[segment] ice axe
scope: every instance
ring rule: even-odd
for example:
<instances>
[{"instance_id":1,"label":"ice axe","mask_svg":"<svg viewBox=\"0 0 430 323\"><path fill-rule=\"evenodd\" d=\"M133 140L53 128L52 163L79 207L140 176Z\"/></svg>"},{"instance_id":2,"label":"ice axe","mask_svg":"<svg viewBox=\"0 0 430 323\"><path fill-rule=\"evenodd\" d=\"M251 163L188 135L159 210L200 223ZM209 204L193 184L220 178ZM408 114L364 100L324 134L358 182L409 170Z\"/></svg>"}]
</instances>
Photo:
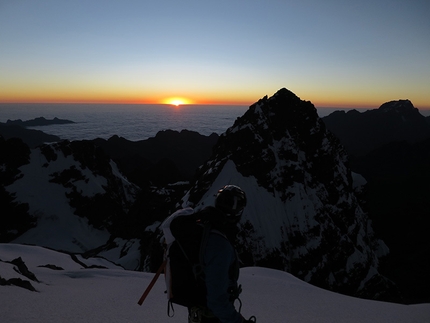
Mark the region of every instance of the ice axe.
<instances>
[{"instance_id":1,"label":"ice axe","mask_svg":"<svg viewBox=\"0 0 430 323\"><path fill-rule=\"evenodd\" d=\"M161 273L164 269L166 265L167 261L168 260L165 260L158 269L155 275L151 281L142 295L138 302L138 305L142 305L142 304L151 290Z\"/></svg>"}]
</instances>

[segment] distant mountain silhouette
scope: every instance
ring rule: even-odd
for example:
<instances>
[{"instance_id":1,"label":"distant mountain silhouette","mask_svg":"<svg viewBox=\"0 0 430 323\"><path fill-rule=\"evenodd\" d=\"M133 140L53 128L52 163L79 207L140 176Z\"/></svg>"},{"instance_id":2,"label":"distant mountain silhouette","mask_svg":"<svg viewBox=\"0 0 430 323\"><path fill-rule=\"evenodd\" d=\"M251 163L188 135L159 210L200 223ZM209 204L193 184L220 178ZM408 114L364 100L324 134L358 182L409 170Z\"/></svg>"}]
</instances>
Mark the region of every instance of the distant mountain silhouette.
<instances>
[{"instance_id":1,"label":"distant mountain silhouette","mask_svg":"<svg viewBox=\"0 0 430 323\"><path fill-rule=\"evenodd\" d=\"M338 111L332 113L326 117L322 118L328 129L339 138L342 144L351 156L361 156L365 155L371 151L391 142L404 141L411 143L417 142L425 139L430 138L430 125L427 119L422 115L418 111L409 100L400 100L385 103L377 109L371 110L361 113L356 110L352 110L348 112Z\"/></svg>"},{"instance_id":2,"label":"distant mountain silhouette","mask_svg":"<svg viewBox=\"0 0 430 323\"><path fill-rule=\"evenodd\" d=\"M429 215L430 177L430 118L422 116L409 100L385 102L379 109L360 113L356 111L344 112L337 111L323 119L328 129L337 136L349 154L351 170L364 176L368 182L363 197L363 205L371 218L376 232L389 246L390 254L381 268L382 272L395 281L402 290L406 299L410 302L418 302L429 301L427 288L422 286L430 286L430 264L428 254L430 247L430 239L428 233L430 229Z\"/></svg>"},{"instance_id":3,"label":"distant mountain silhouette","mask_svg":"<svg viewBox=\"0 0 430 323\"><path fill-rule=\"evenodd\" d=\"M39 117L31 120L23 121L21 119L13 120L7 120L6 125L18 125L23 127L38 126L42 126L56 124L65 124L76 123L74 122L69 120L61 119L54 117L55 118L51 120L43 117Z\"/></svg>"},{"instance_id":4,"label":"distant mountain silhouette","mask_svg":"<svg viewBox=\"0 0 430 323\"><path fill-rule=\"evenodd\" d=\"M50 120L43 117L39 117L31 120L23 121L21 119L13 120L9 120L5 123L0 123L0 135L6 140L10 138L19 138L26 144L31 148L34 148L45 143L56 142L62 140L58 136L47 134L41 131L32 129L26 129L26 127L35 126L43 126L55 124L69 124L75 122L68 120L60 119L56 117L54 119Z\"/></svg>"},{"instance_id":5,"label":"distant mountain silhouette","mask_svg":"<svg viewBox=\"0 0 430 323\"><path fill-rule=\"evenodd\" d=\"M107 140L98 138L93 140L95 144L103 149L118 165L123 173L136 184L142 187L146 186L150 182L159 185L163 185L177 181L191 180L199 167L211 156L212 148L220 136L214 133L209 136L205 136L193 131L183 130L181 132L170 130L157 132L156 136L140 141L130 141L122 137L114 136Z\"/></svg>"}]
</instances>

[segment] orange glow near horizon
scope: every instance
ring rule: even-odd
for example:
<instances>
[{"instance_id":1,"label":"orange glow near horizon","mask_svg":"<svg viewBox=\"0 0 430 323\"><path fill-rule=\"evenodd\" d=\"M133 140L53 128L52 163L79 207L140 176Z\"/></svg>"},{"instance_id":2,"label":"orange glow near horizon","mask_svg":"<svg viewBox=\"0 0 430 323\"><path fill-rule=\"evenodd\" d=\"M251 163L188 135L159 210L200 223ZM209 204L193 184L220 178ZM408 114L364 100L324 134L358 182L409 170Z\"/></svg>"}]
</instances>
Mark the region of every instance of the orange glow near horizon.
<instances>
[{"instance_id":1,"label":"orange glow near horizon","mask_svg":"<svg viewBox=\"0 0 430 323\"><path fill-rule=\"evenodd\" d=\"M245 98L239 98L219 95L214 97L202 95L186 96L166 96L159 93L154 95L144 96L134 93L122 95L114 93L99 95L94 95L83 93L80 95L74 94L67 94L59 93L48 95L43 95L32 93L23 94L14 93L0 96L0 103L38 103L93 104L165 104L177 106L184 105L242 105L249 106L259 99L253 100Z\"/></svg>"},{"instance_id":2,"label":"orange glow near horizon","mask_svg":"<svg viewBox=\"0 0 430 323\"><path fill-rule=\"evenodd\" d=\"M0 104L29 103L66 104L163 104L179 106L182 105L240 105L249 106L258 100L251 101L219 100L204 100L166 99L162 100L158 99L90 99L81 98L83 99L67 98L63 99L57 98L30 98L8 99L4 99L0 98Z\"/></svg>"},{"instance_id":3,"label":"orange glow near horizon","mask_svg":"<svg viewBox=\"0 0 430 323\"><path fill-rule=\"evenodd\" d=\"M80 95L67 93L67 94L60 93L48 95L35 94L33 91L24 96L17 93L0 97L0 103L48 103L83 104L166 104L174 106L189 105L231 105L250 106L266 95L270 97L274 93L262 93L257 98L247 93L241 93L240 95L227 93L223 95L217 93L199 94L186 94L183 96L164 96L160 93L150 96L142 96L136 93L131 93L121 94L115 93L105 94L107 93L93 95L84 93ZM352 96L348 98L341 99L333 97L324 97L317 94L310 97L302 93L298 96L303 100L309 100L317 108L364 108L375 109L389 100L374 98L366 100ZM429 110L430 106L419 101L411 100L412 104L420 110Z\"/></svg>"},{"instance_id":4,"label":"orange glow near horizon","mask_svg":"<svg viewBox=\"0 0 430 323\"><path fill-rule=\"evenodd\" d=\"M181 97L169 97L171 98L167 98L161 101L161 103L166 104L177 106L188 104L193 104L193 102L189 99L188 99Z\"/></svg>"}]
</instances>

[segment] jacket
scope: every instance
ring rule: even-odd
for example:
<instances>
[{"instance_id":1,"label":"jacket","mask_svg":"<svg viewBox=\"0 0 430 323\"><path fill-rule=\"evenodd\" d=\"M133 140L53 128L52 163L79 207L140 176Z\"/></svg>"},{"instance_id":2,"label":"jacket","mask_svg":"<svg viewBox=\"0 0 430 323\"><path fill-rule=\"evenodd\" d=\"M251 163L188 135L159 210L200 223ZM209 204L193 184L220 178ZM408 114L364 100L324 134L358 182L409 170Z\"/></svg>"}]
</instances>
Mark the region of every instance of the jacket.
<instances>
[{"instance_id":1,"label":"jacket","mask_svg":"<svg viewBox=\"0 0 430 323\"><path fill-rule=\"evenodd\" d=\"M207 306L218 319L223 323L238 323L242 322L242 316L236 310L230 298L229 289L237 287L237 282L239 270L237 255L235 250L227 238L222 234L215 232L211 232L209 236L203 258L206 288L207 292Z\"/></svg>"}]
</instances>

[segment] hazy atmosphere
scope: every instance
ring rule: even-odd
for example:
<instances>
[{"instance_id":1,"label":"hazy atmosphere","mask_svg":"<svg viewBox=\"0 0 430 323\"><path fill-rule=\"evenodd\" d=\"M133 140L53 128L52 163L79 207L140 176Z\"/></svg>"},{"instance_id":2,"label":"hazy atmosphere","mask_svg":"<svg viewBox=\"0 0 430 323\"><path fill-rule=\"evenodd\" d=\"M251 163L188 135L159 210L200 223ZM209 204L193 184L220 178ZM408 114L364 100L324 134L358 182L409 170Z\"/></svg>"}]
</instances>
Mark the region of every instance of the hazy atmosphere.
<instances>
[{"instance_id":1,"label":"hazy atmosphere","mask_svg":"<svg viewBox=\"0 0 430 323\"><path fill-rule=\"evenodd\" d=\"M136 0L114 1L0 0L0 102L80 102L234 104L248 105L282 87L290 88L301 98L311 101L317 107L377 107L388 100L409 99L419 109L430 108L430 63L429 21L430 3L425 0L403 1L366 0L354 3L336 0L314 1L140 1Z\"/></svg>"}]
</instances>

